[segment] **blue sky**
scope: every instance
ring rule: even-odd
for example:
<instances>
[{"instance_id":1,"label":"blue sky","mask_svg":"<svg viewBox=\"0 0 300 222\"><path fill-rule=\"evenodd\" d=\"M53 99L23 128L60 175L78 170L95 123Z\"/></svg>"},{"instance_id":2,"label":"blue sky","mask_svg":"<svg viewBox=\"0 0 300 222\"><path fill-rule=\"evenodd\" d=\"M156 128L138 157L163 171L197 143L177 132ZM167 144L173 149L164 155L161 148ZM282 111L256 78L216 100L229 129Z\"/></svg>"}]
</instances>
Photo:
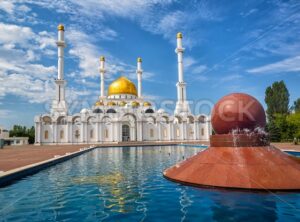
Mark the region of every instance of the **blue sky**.
<instances>
[{"instance_id":1,"label":"blue sky","mask_svg":"<svg viewBox=\"0 0 300 222\"><path fill-rule=\"evenodd\" d=\"M62 22L65 26L65 32L67 45L65 59L65 77L67 81L67 97L72 113L77 112L82 108L91 106L100 94L99 85L98 60L100 55L104 55L107 61L106 86L115 78L124 75L136 82L136 58L140 55L143 59L143 94L158 107L162 106L161 101L176 100L177 58L174 52L177 31L183 32L183 43L186 50L184 55L185 71L185 80L187 84L187 96L192 102L203 101L211 105L224 95L233 92L244 92L255 96L264 105L264 89L275 81L284 80L289 90L291 103L300 97L300 2L295 0L286 1L272 0L268 1L250 0L245 1L213 0L197 1L159 0L84 0L62 0L58 1L48 0L2 0L0 4L0 124L9 128L14 124L33 125L34 115L47 112L54 94L54 85L53 80L56 76L57 59L55 42L57 34L57 25ZM208 107L199 109L191 108L195 112L209 112Z\"/></svg>"}]
</instances>

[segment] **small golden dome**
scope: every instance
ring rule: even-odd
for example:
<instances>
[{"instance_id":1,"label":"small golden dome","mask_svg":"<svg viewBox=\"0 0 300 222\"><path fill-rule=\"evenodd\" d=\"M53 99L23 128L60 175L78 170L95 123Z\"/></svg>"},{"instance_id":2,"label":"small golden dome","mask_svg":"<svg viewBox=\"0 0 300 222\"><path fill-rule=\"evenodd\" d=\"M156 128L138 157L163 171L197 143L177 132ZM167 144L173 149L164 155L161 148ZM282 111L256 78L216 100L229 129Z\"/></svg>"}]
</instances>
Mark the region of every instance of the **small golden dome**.
<instances>
[{"instance_id":1,"label":"small golden dome","mask_svg":"<svg viewBox=\"0 0 300 222\"><path fill-rule=\"evenodd\" d=\"M140 57L138 57L137 60L137 62L142 62L142 58Z\"/></svg>"},{"instance_id":2,"label":"small golden dome","mask_svg":"<svg viewBox=\"0 0 300 222\"><path fill-rule=\"evenodd\" d=\"M138 107L140 105L137 101L133 101L131 105L133 106L131 107Z\"/></svg>"},{"instance_id":3,"label":"small golden dome","mask_svg":"<svg viewBox=\"0 0 300 222\"><path fill-rule=\"evenodd\" d=\"M137 96L137 92L136 87L133 82L132 82L128 79L127 78L122 76L110 84L108 88L108 96L122 94L129 94Z\"/></svg>"},{"instance_id":4,"label":"small golden dome","mask_svg":"<svg viewBox=\"0 0 300 222\"><path fill-rule=\"evenodd\" d=\"M59 23L58 28L57 26L58 31L64 31L64 25L60 24Z\"/></svg>"},{"instance_id":5,"label":"small golden dome","mask_svg":"<svg viewBox=\"0 0 300 222\"><path fill-rule=\"evenodd\" d=\"M121 101L119 104L119 106L125 106L127 103L125 101Z\"/></svg>"},{"instance_id":6,"label":"small golden dome","mask_svg":"<svg viewBox=\"0 0 300 222\"><path fill-rule=\"evenodd\" d=\"M181 32L178 32L177 34L177 38L183 38L183 36Z\"/></svg>"},{"instance_id":7,"label":"small golden dome","mask_svg":"<svg viewBox=\"0 0 300 222\"><path fill-rule=\"evenodd\" d=\"M151 106L151 103L149 102L145 102L144 101L143 106L147 107Z\"/></svg>"},{"instance_id":8,"label":"small golden dome","mask_svg":"<svg viewBox=\"0 0 300 222\"><path fill-rule=\"evenodd\" d=\"M103 56L101 56L100 59L100 61L105 61L105 57Z\"/></svg>"},{"instance_id":9,"label":"small golden dome","mask_svg":"<svg viewBox=\"0 0 300 222\"><path fill-rule=\"evenodd\" d=\"M103 106L105 104L101 101L97 101L95 104L95 106Z\"/></svg>"},{"instance_id":10,"label":"small golden dome","mask_svg":"<svg viewBox=\"0 0 300 222\"><path fill-rule=\"evenodd\" d=\"M106 104L109 106L115 106L117 104L115 102L111 101L110 101Z\"/></svg>"}]
</instances>

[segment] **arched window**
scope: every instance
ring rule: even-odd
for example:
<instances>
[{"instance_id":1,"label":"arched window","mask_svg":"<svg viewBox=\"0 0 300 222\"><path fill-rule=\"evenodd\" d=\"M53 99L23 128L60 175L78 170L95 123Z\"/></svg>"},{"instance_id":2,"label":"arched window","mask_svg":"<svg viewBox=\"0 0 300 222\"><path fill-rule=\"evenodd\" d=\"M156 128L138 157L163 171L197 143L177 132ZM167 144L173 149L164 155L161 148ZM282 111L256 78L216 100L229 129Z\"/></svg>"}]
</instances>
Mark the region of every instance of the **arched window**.
<instances>
[{"instance_id":1,"label":"arched window","mask_svg":"<svg viewBox=\"0 0 300 222\"><path fill-rule=\"evenodd\" d=\"M66 125L67 123L67 121L65 117L62 116L58 118L57 123L59 125Z\"/></svg>"},{"instance_id":2,"label":"arched window","mask_svg":"<svg viewBox=\"0 0 300 222\"><path fill-rule=\"evenodd\" d=\"M115 113L117 112L113 109L108 109L106 113Z\"/></svg>"},{"instance_id":3,"label":"arched window","mask_svg":"<svg viewBox=\"0 0 300 222\"><path fill-rule=\"evenodd\" d=\"M94 132L92 128L90 131L90 138L93 138L94 136Z\"/></svg>"},{"instance_id":4,"label":"arched window","mask_svg":"<svg viewBox=\"0 0 300 222\"><path fill-rule=\"evenodd\" d=\"M75 138L78 139L80 135L79 130L76 130L75 133Z\"/></svg>"},{"instance_id":5,"label":"arched window","mask_svg":"<svg viewBox=\"0 0 300 222\"><path fill-rule=\"evenodd\" d=\"M154 130L152 129L150 129L150 137L154 137Z\"/></svg>"},{"instance_id":6,"label":"arched window","mask_svg":"<svg viewBox=\"0 0 300 222\"><path fill-rule=\"evenodd\" d=\"M193 129L190 129L189 133L191 134L189 135L193 135L194 133Z\"/></svg>"},{"instance_id":7,"label":"arched window","mask_svg":"<svg viewBox=\"0 0 300 222\"><path fill-rule=\"evenodd\" d=\"M64 131L62 129L60 132L60 139L64 139Z\"/></svg>"},{"instance_id":8,"label":"arched window","mask_svg":"<svg viewBox=\"0 0 300 222\"><path fill-rule=\"evenodd\" d=\"M44 139L46 139L47 140L49 136L49 133L47 129L44 133Z\"/></svg>"},{"instance_id":9,"label":"arched window","mask_svg":"<svg viewBox=\"0 0 300 222\"><path fill-rule=\"evenodd\" d=\"M103 113L103 111L99 108L95 108L97 109L93 110L93 113L98 113L96 114Z\"/></svg>"},{"instance_id":10,"label":"arched window","mask_svg":"<svg viewBox=\"0 0 300 222\"><path fill-rule=\"evenodd\" d=\"M205 123L206 118L204 117L206 116L200 116L199 119L200 124L201 123Z\"/></svg>"},{"instance_id":11,"label":"arched window","mask_svg":"<svg viewBox=\"0 0 300 222\"><path fill-rule=\"evenodd\" d=\"M204 136L204 130L205 129L201 128L201 135Z\"/></svg>"},{"instance_id":12,"label":"arched window","mask_svg":"<svg viewBox=\"0 0 300 222\"><path fill-rule=\"evenodd\" d=\"M52 122L50 117L46 116L44 118L43 116L42 122L43 120L43 125L51 125Z\"/></svg>"},{"instance_id":13,"label":"arched window","mask_svg":"<svg viewBox=\"0 0 300 222\"><path fill-rule=\"evenodd\" d=\"M163 133L164 137L167 137L167 130L165 129L164 128Z\"/></svg>"},{"instance_id":14,"label":"arched window","mask_svg":"<svg viewBox=\"0 0 300 222\"><path fill-rule=\"evenodd\" d=\"M72 123L75 125L81 125L81 121L80 117L77 116L73 118Z\"/></svg>"},{"instance_id":15,"label":"arched window","mask_svg":"<svg viewBox=\"0 0 300 222\"><path fill-rule=\"evenodd\" d=\"M105 129L105 138L108 138L109 136L109 134L108 129Z\"/></svg>"},{"instance_id":16,"label":"arched window","mask_svg":"<svg viewBox=\"0 0 300 222\"><path fill-rule=\"evenodd\" d=\"M176 136L179 137L180 135L180 131L178 127L176 130Z\"/></svg>"},{"instance_id":17,"label":"arched window","mask_svg":"<svg viewBox=\"0 0 300 222\"><path fill-rule=\"evenodd\" d=\"M144 112L147 113L154 113L154 110L152 109L148 109Z\"/></svg>"},{"instance_id":18,"label":"arched window","mask_svg":"<svg viewBox=\"0 0 300 222\"><path fill-rule=\"evenodd\" d=\"M188 123L192 124L193 122L194 124L194 117L192 116L188 116Z\"/></svg>"}]
</instances>

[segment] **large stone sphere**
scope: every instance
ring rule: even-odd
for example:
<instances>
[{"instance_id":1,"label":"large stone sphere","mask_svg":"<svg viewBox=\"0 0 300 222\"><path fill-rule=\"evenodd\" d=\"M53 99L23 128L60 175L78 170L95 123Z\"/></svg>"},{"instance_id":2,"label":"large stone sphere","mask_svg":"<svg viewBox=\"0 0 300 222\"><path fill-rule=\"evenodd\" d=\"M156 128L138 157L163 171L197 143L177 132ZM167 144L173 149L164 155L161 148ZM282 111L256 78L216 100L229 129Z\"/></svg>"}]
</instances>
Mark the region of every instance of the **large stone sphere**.
<instances>
[{"instance_id":1,"label":"large stone sphere","mask_svg":"<svg viewBox=\"0 0 300 222\"><path fill-rule=\"evenodd\" d=\"M247 129L251 131L258 127L264 128L266 124L266 119L265 112L261 104L253 97L247 94L241 93L234 93L225 96L218 101L215 105L212 112L212 117L211 121L214 131L218 134L227 134L231 132L236 129L242 130Z\"/></svg>"}]
</instances>

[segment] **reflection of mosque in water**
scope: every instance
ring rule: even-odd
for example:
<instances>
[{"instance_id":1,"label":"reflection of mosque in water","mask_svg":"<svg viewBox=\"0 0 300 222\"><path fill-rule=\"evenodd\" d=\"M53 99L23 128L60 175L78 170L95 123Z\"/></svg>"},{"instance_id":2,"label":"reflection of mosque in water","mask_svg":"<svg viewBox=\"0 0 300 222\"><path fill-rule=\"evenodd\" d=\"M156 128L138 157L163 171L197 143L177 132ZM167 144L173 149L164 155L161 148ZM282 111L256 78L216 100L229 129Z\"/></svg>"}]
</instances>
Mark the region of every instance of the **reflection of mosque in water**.
<instances>
[{"instance_id":1,"label":"reflection of mosque in water","mask_svg":"<svg viewBox=\"0 0 300 222\"><path fill-rule=\"evenodd\" d=\"M73 183L82 185L87 184L96 185L99 189L99 201L103 207L103 211L111 216L119 214L135 213L138 218L149 218L158 210L156 202L166 200L165 194L169 192L172 197L172 201L168 201L167 206L171 209L176 209L176 215L183 221L193 221L197 215L201 218L207 218L207 221L275 221L280 218L277 214L279 204L285 205L286 204L272 194L257 192L248 192L228 190L201 188L197 188L179 185L163 179L162 174L162 169L173 164L200 151L196 149L190 152L184 147L174 149L171 145L163 147L129 147L117 148L97 149L90 153L82 163L86 169L93 169L95 173L93 176L86 176L73 178ZM89 160L91 165L84 164L87 159ZM98 169L101 169L101 175L95 175L100 173ZM167 208L165 211L170 212Z\"/></svg>"},{"instance_id":2,"label":"reflection of mosque in water","mask_svg":"<svg viewBox=\"0 0 300 222\"><path fill-rule=\"evenodd\" d=\"M182 33L177 33L177 46L176 51L178 59L177 103L173 116L162 109L158 109L154 106L142 96L142 58L137 58L137 88L134 83L124 76L117 79L110 84L106 94L104 81L105 69L105 59L102 55L100 59L100 94L99 98L91 108L84 108L79 113L69 114L67 103L65 99L64 58L64 49L65 45L64 36L64 26L60 25L58 28L58 75L55 81L56 87L56 94L52 104L52 108L50 113L40 115L35 117L35 144L45 144L102 143L128 141L188 141L197 140L208 141L211 133L210 117L204 114L194 115L190 110L186 94L186 84L184 80L183 65L183 60Z\"/></svg>"}]
</instances>

